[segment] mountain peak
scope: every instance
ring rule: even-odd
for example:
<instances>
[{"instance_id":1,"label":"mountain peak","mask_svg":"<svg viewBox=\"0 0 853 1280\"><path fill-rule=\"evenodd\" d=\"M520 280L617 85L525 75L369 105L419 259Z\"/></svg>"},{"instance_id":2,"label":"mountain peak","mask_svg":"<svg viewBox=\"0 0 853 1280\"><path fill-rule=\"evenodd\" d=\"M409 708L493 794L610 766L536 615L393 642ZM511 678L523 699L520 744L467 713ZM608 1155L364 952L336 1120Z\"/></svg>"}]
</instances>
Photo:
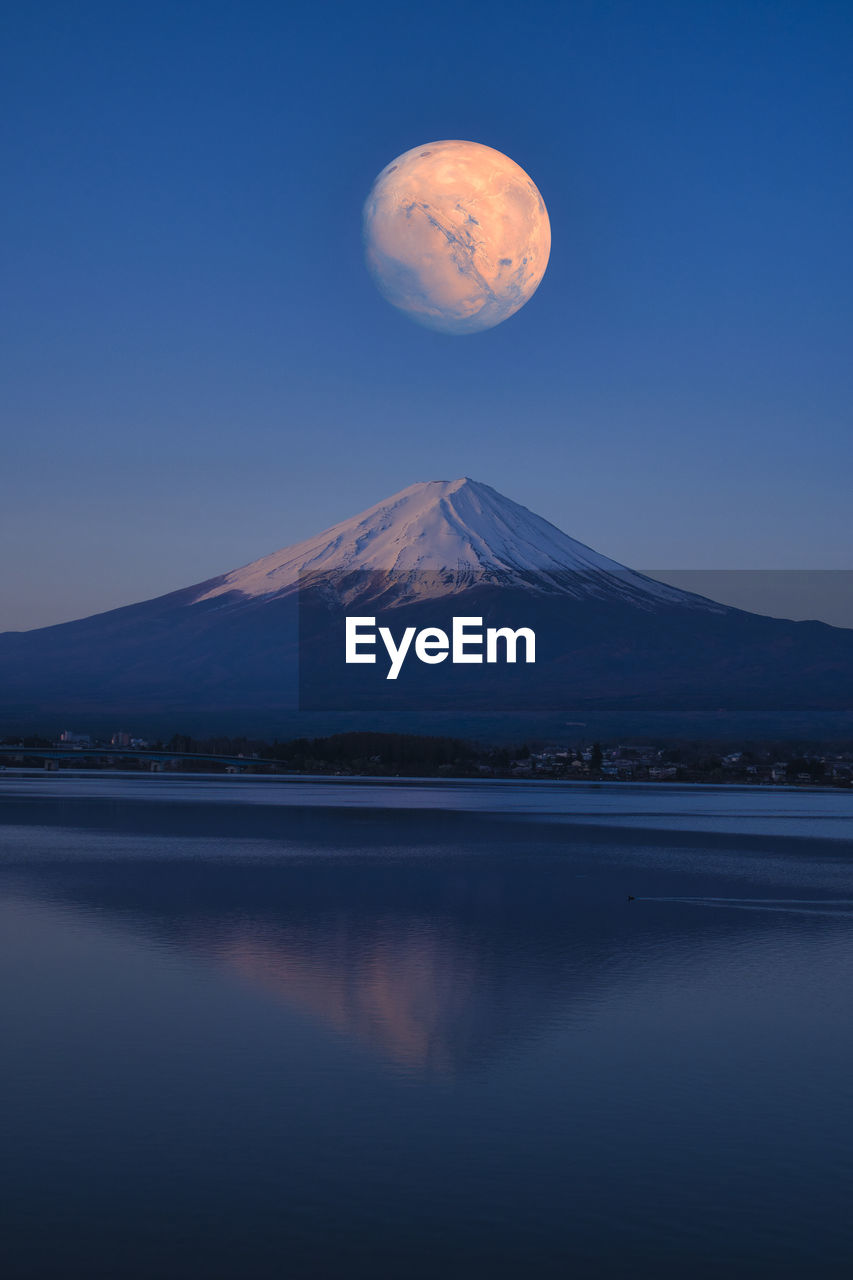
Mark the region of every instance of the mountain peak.
<instances>
[{"instance_id":1,"label":"mountain peak","mask_svg":"<svg viewBox=\"0 0 853 1280\"><path fill-rule=\"evenodd\" d=\"M193 603L228 596L227 603L282 596L296 590L306 575L336 582L364 575L387 575L403 598L455 593L485 582L521 586L530 590L558 590L573 596L624 597L649 606L700 600L637 574L572 538L541 517L482 482L464 476L453 480L434 480L415 483L362 512L302 542L283 549L200 586Z\"/></svg>"},{"instance_id":2,"label":"mountain peak","mask_svg":"<svg viewBox=\"0 0 853 1280\"><path fill-rule=\"evenodd\" d=\"M487 487L467 476L463 476L453 480L432 480L420 482L422 487L432 487L439 486L448 492L454 492L467 485L475 487Z\"/></svg>"},{"instance_id":3,"label":"mountain peak","mask_svg":"<svg viewBox=\"0 0 853 1280\"><path fill-rule=\"evenodd\" d=\"M472 490L490 490L490 487L467 476L463 476L452 480L436 479L417 482L384 501L393 502L405 495L419 493L435 501L468 488Z\"/></svg>"}]
</instances>

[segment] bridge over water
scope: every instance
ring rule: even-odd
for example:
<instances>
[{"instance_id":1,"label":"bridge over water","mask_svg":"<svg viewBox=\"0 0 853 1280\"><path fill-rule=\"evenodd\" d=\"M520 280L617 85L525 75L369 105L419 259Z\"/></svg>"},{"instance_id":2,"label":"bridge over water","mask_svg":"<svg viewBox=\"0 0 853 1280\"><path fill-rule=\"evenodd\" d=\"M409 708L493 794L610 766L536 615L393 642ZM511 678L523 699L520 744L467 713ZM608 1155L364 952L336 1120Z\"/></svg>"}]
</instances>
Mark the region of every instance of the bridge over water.
<instances>
[{"instance_id":1,"label":"bridge over water","mask_svg":"<svg viewBox=\"0 0 853 1280\"><path fill-rule=\"evenodd\" d=\"M35 759L43 761L45 768L59 768L64 764L73 764L84 769L88 762L111 763L121 760L134 760L148 763L151 771L157 771L165 765L187 762L206 764L214 764L241 771L245 771L258 766L283 766L286 762L274 759L206 753L101 746L83 747L58 747L0 746L0 765Z\"/></svg>"}]
</instances>

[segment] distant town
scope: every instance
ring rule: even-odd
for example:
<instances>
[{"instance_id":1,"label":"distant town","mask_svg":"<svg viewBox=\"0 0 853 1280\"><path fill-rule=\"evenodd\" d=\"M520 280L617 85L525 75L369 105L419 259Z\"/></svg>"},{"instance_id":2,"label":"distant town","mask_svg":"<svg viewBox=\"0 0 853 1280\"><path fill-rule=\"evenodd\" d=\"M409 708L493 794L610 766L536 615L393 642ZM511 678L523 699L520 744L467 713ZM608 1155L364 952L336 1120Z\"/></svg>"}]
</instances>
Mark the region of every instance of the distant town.
<instances>
[{"instance_id":1,"label":"distant town","mask_svg":"<svg viewBox=\"0 0 853 1280\"><path fill-rule=\"evenodd\" d=\"M488 746L457 738L371 732L343 733L327 737L266 741L222 737L199 739L177 733L167 741L152 741L122 729L101 740L66 728L55 737L27 736L0 740L0 769L114 769L158 772L173 771L385 777L403 776L512 778L547 780L617 781L845 787L853 787L853 748L787 742L734 744L691 742L613 744L602 742L562 744L524 744L514 747Z\"/></svg>"}]
</instances>

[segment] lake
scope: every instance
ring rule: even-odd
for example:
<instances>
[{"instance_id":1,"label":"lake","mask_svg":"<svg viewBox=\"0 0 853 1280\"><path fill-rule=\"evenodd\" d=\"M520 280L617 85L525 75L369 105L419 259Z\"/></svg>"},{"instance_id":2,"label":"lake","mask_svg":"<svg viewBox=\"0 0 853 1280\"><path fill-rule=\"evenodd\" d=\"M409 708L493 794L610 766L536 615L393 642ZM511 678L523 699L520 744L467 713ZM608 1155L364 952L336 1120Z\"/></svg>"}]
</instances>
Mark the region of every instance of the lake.
<instances>
[{"instance_id":1,"label":"lake","mask_svg":"<svg viewBox=\"0 0 853 1280\"><path fill-rule=\"evenodd\" d=\"M33 775L0 772L0 998L2 1117L0 1272L5 1279L425 1278L430 1277L848 1277L853 1271L853 792L689 786L75 774Z\"/></svg>"}]
</instances>

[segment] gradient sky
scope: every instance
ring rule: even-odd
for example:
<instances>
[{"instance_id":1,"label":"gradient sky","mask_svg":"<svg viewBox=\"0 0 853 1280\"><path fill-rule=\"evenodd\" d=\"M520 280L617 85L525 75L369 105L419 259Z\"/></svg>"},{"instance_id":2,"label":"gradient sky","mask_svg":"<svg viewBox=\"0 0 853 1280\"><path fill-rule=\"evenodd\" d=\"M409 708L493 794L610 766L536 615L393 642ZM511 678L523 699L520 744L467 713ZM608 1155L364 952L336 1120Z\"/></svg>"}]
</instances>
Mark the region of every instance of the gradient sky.
<instances>
[{"instance_id":1,"label":"gradient sky","mask_svg":"<svg viewBox=\"0 0 853 1280\"><path fill-rule=\"evenodd\" d=\"M2 317L2 467L0 471L0 627L25 628L79 616L199 581L309 535L418 480L469 475L491 484L606 554L635 567L853 568L850 525L853 292L853 9L848 2L676 2L352 4L215 3L36 3L6 7L0 40ZM408 322L376 293L362 261L360 209L375 175L397 155L417 144L455 136L502 149L529 172L548 205L554 239L549 269L535 298L505 325L478 335L448 338Z\"/></svg>"}]
</instances>

